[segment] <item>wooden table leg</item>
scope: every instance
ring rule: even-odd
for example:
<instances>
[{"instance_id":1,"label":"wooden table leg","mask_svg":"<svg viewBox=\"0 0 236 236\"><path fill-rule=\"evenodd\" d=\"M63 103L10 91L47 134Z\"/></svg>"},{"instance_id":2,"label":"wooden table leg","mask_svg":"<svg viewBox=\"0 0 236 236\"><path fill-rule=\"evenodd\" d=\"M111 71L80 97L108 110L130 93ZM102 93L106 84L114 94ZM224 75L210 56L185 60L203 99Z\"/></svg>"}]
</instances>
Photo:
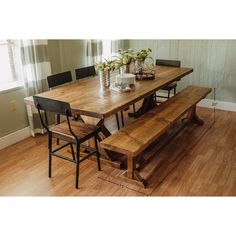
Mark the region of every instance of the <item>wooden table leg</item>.
<instances>
[{"instance_id":1,"label":"wooden table leg","mask_svg":"<svg viewBox=\"0 0 236 236\"><path fill-rule=\"evenodd\" d=\"M187 115L187 119L191 120L194 124L195 123L199 125L203 125L204 123L205 122L201 119L199 117L196 112L196 105L192 107L189 111Z\"/></svg>"}]
</instances>

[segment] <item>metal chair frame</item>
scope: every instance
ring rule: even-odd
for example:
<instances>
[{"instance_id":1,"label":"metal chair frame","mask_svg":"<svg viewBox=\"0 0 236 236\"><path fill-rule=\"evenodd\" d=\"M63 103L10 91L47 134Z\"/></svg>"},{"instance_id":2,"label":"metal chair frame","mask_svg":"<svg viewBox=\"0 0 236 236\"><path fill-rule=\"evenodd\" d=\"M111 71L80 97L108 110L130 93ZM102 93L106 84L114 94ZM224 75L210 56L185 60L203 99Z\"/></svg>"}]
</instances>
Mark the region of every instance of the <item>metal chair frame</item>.
<instances>
[{"instance_id":1,"label":"metal chair frame","mask_svg":"<svg viewBox=\"0 0 236 236\"><path fill-rule=\"evenodd\" d=\"M48 174L51 179L52 173L52 155L71 162L76 163L76 175L75 186L78 190L79 182L79 164L86 159L92 155L96 154L97 158L98 170L101 171L100 159L100 155L98 151L98 145L97 141L99 140L98 136L99 128L94 132L87 135L83 138L78 138L74 132L71 127L70 118L73 117L72 114L71 109L69 104L64 102L46 98L35 96L33 96L35 104L38 110L39 115L42 126L47 130L48 136L48 144L49 170ZM56 113L62 115L66 116L69 130L74 139L68 140L68 137L61 136L60 139L67 142L66 143L52 150L52 136L53 138L52 132L48 126L44 121L41 111L47 111ZM68 146L69 144L71 149L73 159L57 153L60 150ZM95 148L89 147L83 144L82 143L91 138L94 137L95 143ZM86 148L87 154L80 160L80 147ZM73 144L76 146L76 151L74 151ZM44 112L46 119L47 114Z\"/></svg>"},{"instance_id":2,"label":"metal chair frame","mask_svg":"<svg viewBox=\"0 0 236 236\"><path fill-rule=\"evenodd\" d=\"M172 60L160 59L156 59L156 65L168 66L175 67L180 67L181 65L181 61L177 60ZM177 83L175 87L174 85L173 88L169 87L168 88L168 84L166 87L162 88L162 90L167 90L168 92L167 96L157 95L155 92L155 102L157 97L162 98L170 99L168 98L170 98L171 90L174 90L174 95L176 95L176 91Z\"/></svg>"},{"instance_id":3,"label":"metal chair frame","mask_svg":"<svg viewBox=\"0 0 236 236\"><path fill-rule=\"evenodd\" d=\"M72 82L72 78L71 71L67 71L65 72L64 72L56 74L51 75L47 77L47 80L49 89L51 89L60 85L67 83ZM61 122L60 115L58 114L56 114L56 124L59 124ZM57 138L57 145L59 145L59 141Z\"/></svg>"},{"instance_id":4,"label":"metal chair frame","mask_svg":"<svg viewBox=\"0 0 236 236\"><path fill-rule=\"evenodd\" d=\"M75 70L76 78L77 80L90 76L95 76L96 74L95 67L93 66L87 66L89 67L84 67L76 69Z\"/></svg>"},{"instance_id":5,"label":"metal chair frame","mask_svg":"<svg viewBox=\"0 0 236 236\"><path fill-rule=\"evenodd\" d=\"M71 71L68 71L64 72L48 76L47 79L49 88L52 88L69 82L72 82L72 78Z\"/></svg>"}]
</instances>

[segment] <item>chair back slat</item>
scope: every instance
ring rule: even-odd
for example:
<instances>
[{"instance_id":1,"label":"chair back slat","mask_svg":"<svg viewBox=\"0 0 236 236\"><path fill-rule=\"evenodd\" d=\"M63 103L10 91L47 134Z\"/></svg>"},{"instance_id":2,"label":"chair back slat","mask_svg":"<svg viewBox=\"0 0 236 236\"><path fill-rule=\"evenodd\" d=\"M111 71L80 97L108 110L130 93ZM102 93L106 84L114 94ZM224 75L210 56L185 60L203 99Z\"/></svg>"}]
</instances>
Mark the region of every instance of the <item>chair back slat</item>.
<instances>
[{"instance_id":1,"label":"chair back slat","mask_svg":"<svg viewBox=\"0 0 236 236\"><path fill-rule=\"evenodd\" d=\"M75 70L76 78L77 80L87 77L91 76L95 76L96 74L95 67L93 66L89 66L87 67L79 68Z\"/></svg>"},{"instance_id":2,"label":"chair back slat","mask_svg":"<svg viewBox=\"0 0 236 236\"><path fill-rule=\"evenodd\" d=\"M67 71L65 72L64 72L52 75L47 77L48 84L49 88L51 88L67 83L72 81L72 78L71 71Z\"/></svg>"},{"instance_id":3,"label":"chair back slat","mask_svg":"<svg viewBox=\"0 0 236 236\"><path fill-rule=\"evenodd\" d=\"M68 103L61 101L50 99L42 97L37 96L33 96L34 101L37 108L41 110L43 110L47 112L51 112L62 115L68 116L72 116L71 108L70 107L69 103Z\"/></svg>"},{"instance_id":4,"label":"chair back slat","mask_svg":"<svg viewBox=\"0 0 236 236\"><path fill-rule=\"evenodd\" d=\"M177 60L169 60L161 59L157 59L156 61L156 65L169 66L176 67L180 67L181 65L181 61Z\"/></svg>"}]
</instances>

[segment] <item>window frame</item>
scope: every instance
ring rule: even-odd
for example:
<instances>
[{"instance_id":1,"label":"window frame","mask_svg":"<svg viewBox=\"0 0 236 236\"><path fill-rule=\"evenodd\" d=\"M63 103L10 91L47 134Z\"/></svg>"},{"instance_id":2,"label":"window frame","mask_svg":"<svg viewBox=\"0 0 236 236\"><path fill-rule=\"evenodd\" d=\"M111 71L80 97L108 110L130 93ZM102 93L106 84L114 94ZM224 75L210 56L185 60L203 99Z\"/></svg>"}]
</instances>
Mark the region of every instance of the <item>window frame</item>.
<instances>
[{"instance_id":1,"label":"window frame","mask_svg":"<svg viewBox=\"0 0 236 236\"><path fill-rule=\"evenodd\" d=\"M14 60L13 51L9 51L14 49L10 47L14 47L14 41L12 40L8 40L0 39L0 48L2 45L8 47L8 54L9 52L8 59L10 69L11 79L8 81L1 82L1 77L0 80L0 93L6 91L17 89L23 87L23 81L19 79L18 78L16 75L16 71L14 67Z\"/></svg>"}]
</instances>

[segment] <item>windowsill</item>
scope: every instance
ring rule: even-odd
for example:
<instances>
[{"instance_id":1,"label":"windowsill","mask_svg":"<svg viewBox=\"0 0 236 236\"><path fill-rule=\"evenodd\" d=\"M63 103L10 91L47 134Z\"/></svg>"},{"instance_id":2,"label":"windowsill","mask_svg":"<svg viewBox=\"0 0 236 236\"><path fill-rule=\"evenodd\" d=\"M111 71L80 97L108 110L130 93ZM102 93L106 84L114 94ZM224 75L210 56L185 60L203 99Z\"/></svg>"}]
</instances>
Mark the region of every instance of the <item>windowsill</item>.
<instances>
[{"instance_id":1,"label":"windowsill","mask_svg":"<svg viewBox=\"0 0 236 236\"><path fill-rule=\"evenodd\" d=\"M23 82L21 81L17 81L13 82L4 84L0 84L0 93L2 93L17 89L22 88L23 86Z\"/></svg>"}]
</instances>

